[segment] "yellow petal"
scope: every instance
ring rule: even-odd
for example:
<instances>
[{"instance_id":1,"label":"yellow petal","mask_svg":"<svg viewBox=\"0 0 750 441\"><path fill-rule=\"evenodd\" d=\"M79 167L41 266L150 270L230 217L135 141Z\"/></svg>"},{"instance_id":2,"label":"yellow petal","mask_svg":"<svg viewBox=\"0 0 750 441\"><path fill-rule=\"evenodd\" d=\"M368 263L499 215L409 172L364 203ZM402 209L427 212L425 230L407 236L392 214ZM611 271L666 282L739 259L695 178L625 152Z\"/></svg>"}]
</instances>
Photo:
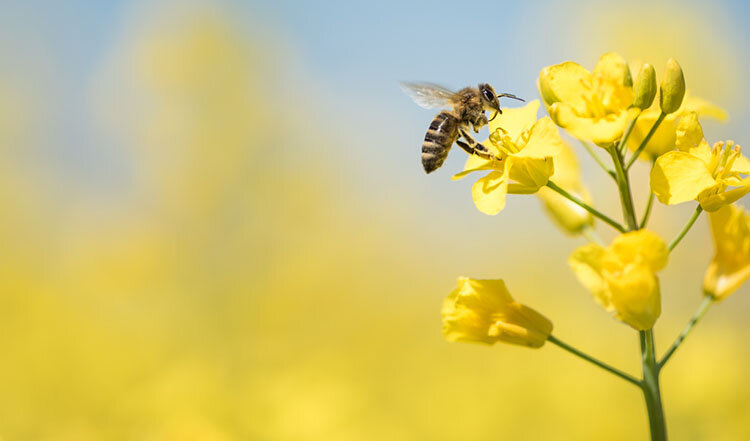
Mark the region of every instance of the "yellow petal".
<instances>
[{"instance_id":1,"label":"yellow petal","mask_svg":"<svg viewBox=\"0 0 750 441\"><path fill-rule=\"evenodd\" d=\"M552 105L548 110L551 118L558 125L566 129L577 138L586 141L591 141L600 146L606 146L621 138L629 118L629 112L625 110L598 119L583 117L579 117L568 103L559 102Z\"/></svg>"},{"instance_id":2,"label":"yellow petal","mask_svg":"<svg viewBox=\"0 0 750 441\"><path fill-rule=\"evenodd\" d=\"M536 159L511 157L512 165L509 169L509 178L516 183L509 186L508 192L516 194L530 194L534 193L547 184L554 171L554 167L552 158Z\"/></svg>"},{"instance_id":3,"label":"yellow petal","mask_svg":"<svg viewBox=\"0 0 750 441\"><path fill-rule=\"evenodd\" d=\"M500 279L473 279L466 277L460 277L457 279L460 298L457 302L462 305L475 309L485 309L495 311L501 310L506 304L513 301L513 299L506 286L504 280Z\"/></svg>"},{"instance_id":4,"label":"yellow petal","mask_svg":"<svg viewBox=\"0 0 750 441\"><path fill-rule=\"evenodd\" d=\"M750 174L750 160L743 155L739 155L736 159L734 163L731 168L731 172L746 174Z\"/></svg>"},{"instance_id":5,"label":"yellow petal","mask_svg":"<svg viewBox=\"0 0 750 441\"><path fill-rule=\"evenodd\" d=\"M536 158L540 159L557 155L563 147L563 143L558 130L550 118L545 116L534 123L529 133L529 137L528 141L519 152L513 155L514 157L532 158Z\"/></svg>"},{"instance_id":6,"label":"yellow petal","mask_svg":"<svg viewBox=\"0 0 750 441\"><path fill-rule=\"evenodd\" d=\"M486 176L478 180L472 187L472 194L474 202L480 212L490 215L494 215L500 212L505 206L508 183L507 173L492 171Z\"/></svg>"},{"instance_id":7,"label":"yellow petal","mask_svg":"<svg viewBox=\"0 0 750 441\"><path fill-rule=\"evenodd\" d=\"M441 313L443 320L443 326L442 330L444 338L448 341L453 342L469 342L482 343L490 345L495 342L495 338L488 335L489 320L478 312L457 305L457 299L461 290L462 289L458 288L451 292L444 302Z\"/></svg>"},{"instance_id":8,"label":"yellow petal","mask_svg":"<svg viewBox=\"0 0 750 441\"><path fill-rule=\"evenodd\" d=\"M742 186L726 191L716 192L716 188L710 188L698 195L697 199L703 209L708 212L712 212L717 210L738 200L750 192L750 181L746 179L743 181Z\"/></svg>"},{"instance_id":9,"label":"yellow petal","mask_svg":"<svg viewBox=\"0 0 750 441\"><path fill-rule=\"evenodd\" d=\"M702 126L700 125L697 112L691 111L683 114L676 128L676 147L681 151L688 152L693 148L699 145L704 138Z\"/></svg>"},{"instance_id":10,"label":"yellow petal","mask_svg":"<svg viewBox=\"0 0 750 441\"><path fill-rule=\"evenodd\" d=\"M705 116L714 118L722 122L726 122L728 115L727 111L722 108L699 97L690 96L689 91L687 91L682 107L678 113L684 111L686 112L693 111L697 112L699 116Z\"/></svg>"},{"instance_id":11,"label":"yellow petal","mask_svg":"<svg viewBox=\"0 0 750 441\"><path fill-rule=\"evenodd\" d=\"M684 113L676 127L676 138L675 147L681 151L686 152L700 159L707 165L711 163L712 159L712 154L711 149L704 137L703 129L699 122L697 113L692 111Z\"/></svg>"},{"instance_id":12,"label":"yellow petal","mask_svg":"<svg viewBox=\"0 0 750 441\"><path fill-rule=\"evenodd\" d=\"M499 341L537 348L545 343L553 328L551 322L538 312L513 300L503 280L478 280L461 277L458 280L458 288L451 293L444 303L442 311L443 321L443 334L448 341L464 341L491 344Z\"/></svg>"},{"instance_id":13,"label":"yellow petal","mask_svg":"<svg viewBox=\"0 0 750 441\"><path fill-rule=\"evenodd\" d=\"M655 233L646 229L630 232L617 236L613 241L609 248L616 254L619 261L623 263L635 263L644 264L650 268L654 272L661 270L666 266L669 255L668 246L661 237Z\"/></svg>"},{"instance_id":14,"label":"yellow petal","mask_svg":"<svg viewBox=\"0 0 750 441\"><path fill-rule=\"evenodd\" d=\"M744 284L750 276L750 265L744 266L734 271L728 270L720 261L712 261L709 265L705 274L703 287L706 294L711 296L718 301L722 300L732 294Z\"/></svg>"},{"instance_id":15,"label":"yellow petal","mask_svg":"<svg viewBox=\"0 0 750 441\"><path fill-rule=\"evenodd\" d=\"M610 290L610 298L617 318L638 330L646 330L652 328L661 311L660 304L660 293L658 279L654 273L647 265L639 264L628 264L619 272L615 274L604 273Z\"/></svg>"},{"instance_id":16,"label":"yellow petal","mask_svg":"<svg viewBox=\"0 0 750 441\"><path fill-rule=\"evenodd\" d=\"M668 114L650 140L639 159L650 160L672 150L676 147L683 151L688 151L696 156L705 157L705 153L710 155L710 147L706 144L701 147L701 151L690 150L686 145L697 147L702 144L703 132L700 128L700 135L696 140L695 136L682 142L683 147L680 147L681 142L679 138L680 131L685 129L690 125L696 125L700 126L697 122L697 116L713 117L722 121L726 121L726 113L723 109L697 97L686 96L681 109L677 113ZM632 152L638 148L658 117L661 111L658 106L658 98L653 106L640 115L627 142L627 146ZM695 112L695 121L691 120L682 123L691 112Z\"/></svg>"},{"instance_id":17,"label":"yellow petal","mask_svg":"<svg viewBox=\"0 0 750 441\"><path fill-rule=\"evenodd\" d=\"M619 54L613 53L606 53L602 55L593 72L593 76L597 78L600 82L601 104L608 112L617 112L628 108L633 103L634 97L633 82L629 67L625 60Z\"/></svg>"},{"instance_id":18,"label":"yellow petal","mask_svg":"<svg viewBox=\"0 0 750 441\"><path fill-rule=\"evenodd\" d=\"M660 156L657 160L650 174L650 183L651 189L661 202L670 205L693 200L703 191L714 186L716 182L702 160L685 152L672 151Z\"/></svg>"},{"instance_id":19,"label":"yellow petal","mask_svg":"<svg viewBox=\"0 0 750 441\"><path fill-rule=\"evenodd\" d=\"M632 77L628 65L622 56L613 52L602 54L592 74L596 75L600 75L605 81L615 83L621 84L625 86L633 86Z\"/></svg>"},{"instance_id":20,"label":"yellow petal","mask_svg":"<svg viewBox=\"0 0 750 441\"><path fill-rule=\"evenodd\" d=\"M722 300L737 290L750 276L750 216L741 208L734 205L729 205L709 214L709 221L715 249L715 254L706 272L704 279L704 292L718 300Z\"/></svg>"},{"instance_id":21,"label":"yellow petal","mask_svg":"<svg viewBox=\"0 0 750 441\"><path fill-rule=\"evenodd\" d=\"M539 100L533 100L524 106L517 108L502 108L503 113L496 116L489 124L489 131L492 133L499 128L503 129L511 138L515 142L524 130L528 130L537 122L537 115L540 104Z\"/></svg>"},{"instance_id":22,"label":"yellow petal","mask_svg":"<svg viewBox=\"0 0 750 441\"><path fill-rule=\"evenodd\" d=\"M542 347L551 333L553 328L552 322L548 319L538 312L531 308L513 301L502 311L493 316L494 320L489 329L489 334L496 337L499 341L535 348Z\"/></svg>"},{"instance_id":23,"label":"yellow petal","mask_svg":"<svg viewBox=\"0 0 750 441\"><path fill-rule=\"evenodd\" d=\"M597 302L601 304L604 308L609 310L611 306L607 284L602 273L602 260L606 250L598 244L587 244L576 249L569 257L568 263L582 285L593 294Z\"/></svg>"},{"instance_id":24,"label":"yellow petal","mask_svg":"<svg viewBox=\"0 0 750 441\"><path fill-rule=\"evenodd\" d=\"M652 136L643 152L638 159L649 161L669 151L674 150L676 141L675 132L675 126L676 114L670 114L663 121ZM628 149L632 151L636 151L647 135L658 118L659 114L650 112L648 113L644 112L638 118L628 139L627 144Z\"/></svg>"},{"instance_id":25,"label":"yellow petal","mask_svg":"<svg viewBox=\"0 0 750 441\"><path fill-rule=\"evenodd\" d=\"M554 173L551 179L563 188L569 191L575 191L582 187L580 175L580 169L577 157L573 149L567 143L563 143L559 152L553 156L554 168Z\"/></svg>"},{"instance_id":26,"label":"yellow petal","mask_svg":"<svg viewBox=\"0 0 750 441\"><path fill-rule=\"evenodd\" d=\"M549 106L557 102L563 102L568 104L580 114L583 114L586 110L587 105L582 96L583 86L583 82L590 81L591 73L587 70L578 64L573 62L565 62L560 64L546 67L541 71L539 81L540 92L547 106Z\"/></svg>"},{"instance_id":27,"label":"yellow petal","mask_svg":"<svg viewBox=\"0 0 750 441\"><path fill-rule=\"evenodd\" d=\"M487 160L481 158L475 155L470 155L467 159L465 166L463 171L454 175L451 179L455 181L455 180L459 180L465 177L473 172L479 171L494 170L495 168L491 162Z\"/></svg>"}]
</instances>

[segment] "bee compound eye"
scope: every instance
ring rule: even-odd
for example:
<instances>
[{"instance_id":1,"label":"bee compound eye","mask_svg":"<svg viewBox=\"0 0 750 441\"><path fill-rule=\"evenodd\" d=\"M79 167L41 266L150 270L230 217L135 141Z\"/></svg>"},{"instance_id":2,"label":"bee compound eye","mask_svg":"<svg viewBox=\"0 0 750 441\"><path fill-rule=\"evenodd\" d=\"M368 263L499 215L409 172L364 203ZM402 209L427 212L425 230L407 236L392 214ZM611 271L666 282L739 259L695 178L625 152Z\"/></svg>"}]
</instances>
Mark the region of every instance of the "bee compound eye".
<instances>
[{"instance_id":1,"label":"bee compound eye","mask_svg":"<svg viewBox=\"0 0 750 441\"><path fill-rule=\"evenodd\" d=\"M493 94L487 89L483 89L482 93L484 98L488 101L492 101L493 99Z\"/></svg>"}]
</instances>

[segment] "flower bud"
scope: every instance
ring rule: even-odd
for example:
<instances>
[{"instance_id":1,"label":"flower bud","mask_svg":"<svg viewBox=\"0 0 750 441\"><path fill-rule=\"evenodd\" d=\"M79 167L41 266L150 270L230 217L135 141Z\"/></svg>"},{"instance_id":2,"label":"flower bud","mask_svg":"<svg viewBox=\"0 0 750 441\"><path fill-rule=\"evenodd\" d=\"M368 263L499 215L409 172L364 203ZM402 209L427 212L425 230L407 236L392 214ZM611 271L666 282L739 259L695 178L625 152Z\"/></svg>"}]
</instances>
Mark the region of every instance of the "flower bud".
<instances>
[{"instance_id":1,"label":"flower bud","mask_svg":"<svg viewBox=\"0 0 750 441\"><path fill-rule=\"evenodd\" d=\"M681 68L677 61L671 58L667 61L665 74L660 87L660 106L663 113L668 114L677 111L680 107L685 94L685 82L683 73Z\"/></svg>"},{"instance_id":2,"label":"flower bud","mask_svg":"<svg viewBox=\"0 0 750 441\"><path fill-rule=\"evenodd\" d=\"M477 280L464 277L459 277L458 286L445 301L442 309L444 338L449 341L464 341L491 344L502 342L537 348L543 346L552 331L552 323L538 312L513 300L502 279L494 280Z\"/></svg>"},{"instance_id":3,"label":"flower bud","mask_svg":"<svg viewBox=\"0 0 750 441\"><path fill-rule=\"evenodd\" d=\"M632 106L644 110L650 107L655 97L657 88L656 83L655 68L649 64L644 64L640 70L635 83L635 98Z\"/></svg>"}]
</instances>

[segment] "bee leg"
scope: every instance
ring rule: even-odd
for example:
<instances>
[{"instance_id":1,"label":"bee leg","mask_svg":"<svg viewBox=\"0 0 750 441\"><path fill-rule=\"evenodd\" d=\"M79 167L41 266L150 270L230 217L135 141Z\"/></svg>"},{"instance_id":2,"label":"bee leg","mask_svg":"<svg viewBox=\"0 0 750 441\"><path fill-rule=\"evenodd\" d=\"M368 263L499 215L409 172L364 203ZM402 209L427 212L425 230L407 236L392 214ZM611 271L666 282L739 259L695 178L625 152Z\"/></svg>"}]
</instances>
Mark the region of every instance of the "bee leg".
<instances>
[{"instance_id":1,"label":"bee leg","mask_svg":"<svg viewBox=\"0 0 750 441\"><path fill-rule=\"evenodd\" d=\"M469 154L478 156L483 159L493 161L493 162L501 160L490 152L483 144L476 142L472 136L467 133L464 129L460 129L459 132L461 136L467 141L465 142L461 141L460 139L455 142L458 145Z\"/></svg>"},{"instance_id":2,"label":"bee leg","mask_svg":"<svg viewBox=\"0 0 750 441\"><path fill-rule=\"evenodd\" d=\"M464 138L470 147L471 147L475 150L489 155L490 153L488 149L482 144L477 142L467 131L463 129L459 129L460 136Z\"/></svg>"},{"instance_id":3,"label":"bee leg","mask_svg":"<svg viewBox=\"0 0 750 441\"><path fill-rule=\"evenodd\" d=\"M496 161L500 161L500 159L485 149L481 151L478 147L482 145L477 143L474 147L465 142L459 139L460 140L456 140L456 144L469 154L471 155L475 155L483 159L495 162Z\"/></svg>"}]
</instances>

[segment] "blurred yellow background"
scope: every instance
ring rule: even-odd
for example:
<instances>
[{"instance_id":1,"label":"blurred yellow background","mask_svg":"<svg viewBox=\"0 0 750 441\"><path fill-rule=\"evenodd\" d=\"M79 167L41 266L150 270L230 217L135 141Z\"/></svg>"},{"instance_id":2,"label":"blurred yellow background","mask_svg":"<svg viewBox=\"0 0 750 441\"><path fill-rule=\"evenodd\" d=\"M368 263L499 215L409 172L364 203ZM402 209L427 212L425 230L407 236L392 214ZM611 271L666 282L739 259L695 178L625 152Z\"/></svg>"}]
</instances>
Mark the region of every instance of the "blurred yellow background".
<instances>
[{"instance_id":1,"label":"blurred yellow background","mask_svg":"<svg viewBox=\"0 0 750 441\"><path fill-rule=\"evenodd\" d=\"M76 2L38 2L0 6L0 412L0 440L270 440L646 440L648 430L642 397L634 387L548 345L538 351L504 345L492 347L445 343L440 335L440 306L459 276L504 278L515 298L549 316L559 337L634 374L640 369L637 336L595 304L566 267L567 254L584 239L563 236L546 218L534 197L511 196L506 210L492 218L475 211L468 182L452 183L448 177L462 166L463 152L455 150L441 171L425 177L419 163L419 146L432 114L413 105L398 89L398 80L435 81L456 88L483 80L530 99L535 97L539 69L570 58L592 68L600 53L612 50L662 67L669 55L681 61L691 91L728 109L729 124L705 123L708 140L731 139L748 145L747 75L748 31L741 25L750 14L743 2L679 3L482 4L473 5L312 3ZM663 372L664 398L670 434L676 440L750 440L748 287L744 288L710 312ZM656 327L657 347L664 351L701 300L700 283L712 252L706 219L701 219L662 273L663 315ZM620 215L615 188L576 145L593 200L604 212ZM656 205L651 226L669 240L693 211L687 204L673 209ZM634 175L637 208L645 206L648 169L641 165Z\"/></svg>"}]
</instances>

